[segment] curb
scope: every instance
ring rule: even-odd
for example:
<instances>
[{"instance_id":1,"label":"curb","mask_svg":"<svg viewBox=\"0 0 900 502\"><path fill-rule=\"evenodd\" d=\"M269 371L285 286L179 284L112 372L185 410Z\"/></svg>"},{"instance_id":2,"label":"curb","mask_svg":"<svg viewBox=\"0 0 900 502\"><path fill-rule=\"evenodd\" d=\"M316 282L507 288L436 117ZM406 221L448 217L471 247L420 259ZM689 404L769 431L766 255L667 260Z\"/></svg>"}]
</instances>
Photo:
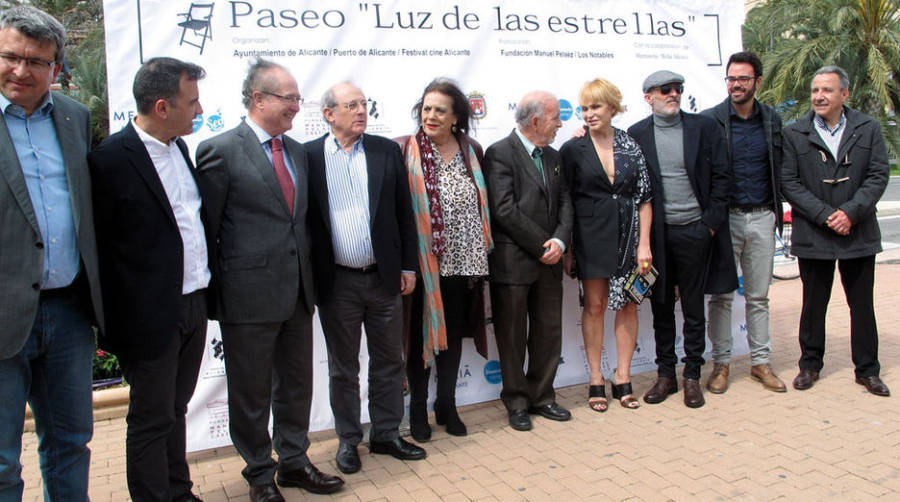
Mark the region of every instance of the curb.
<instances>
[{"instance_id":1,"label":"curb","mask_svg":"<svg viewBox=\"0 0 900 502\"><path fill-rule=\"evenodd\" d=\"M94 421L107 419L118 418L126 416L128 407L130 387L126 386L121 386L97 391L93 392L93 399ZM26 406L24 430L27 432L34 432L35 430L33 415L30 406Z\"/></svg>"}]
</instances>

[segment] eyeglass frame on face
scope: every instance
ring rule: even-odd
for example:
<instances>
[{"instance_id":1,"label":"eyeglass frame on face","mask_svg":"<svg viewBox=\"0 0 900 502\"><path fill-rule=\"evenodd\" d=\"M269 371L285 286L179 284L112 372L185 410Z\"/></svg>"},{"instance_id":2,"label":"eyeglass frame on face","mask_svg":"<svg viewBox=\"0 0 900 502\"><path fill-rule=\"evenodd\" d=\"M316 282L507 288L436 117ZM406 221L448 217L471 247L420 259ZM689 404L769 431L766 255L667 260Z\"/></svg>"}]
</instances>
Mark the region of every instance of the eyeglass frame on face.
<instances>
[{"instance_id":1,"label":"eyeglass frame on face","mask_svg":"<svg viewBox=\"0 0 900 502\"><path fill-rule=\"evenodd\" d=\"M724 77L724 79L728 85L732 85L738 82L744 85L748 84L752 81L756 80L759 77L755 76L748 76L742 75L744 76L728 76Z\"/></svg>"},{"instance_id":2,"label":"eyeglass frame on face","mask_svg":"<svg viewBox=\"0 0 900 502\"><path fill-rule=\"evenodd\" d=\"M670 94L672 90L676 90L679 95L683 94L684 85L680 83L670 83L655 87L664 97Z\"/></svg>"},{"instance_id":3,"label":"eyeglass frame on face","mask_svg":"<svg viewBox=\"0 0 900 502\"><path fill-rule=\"evenodd\" d=\"M20 62L24 62L27 68L32 71L42 71L48 69L52 69L57 62L55 60L49 61L40 58L26 57L13 53L5 51L0 51L0 60L4 61L5 64L11 67L18 67Z\"/></svg>"},{"instance_id":4,"label":"eyeglass frame on face","mask_svg":"<svg viewBox=\"0 0 900 502\"><path fill-rule=\"evenodd\" d=\"M340 103L335 106L335 108L339 107L347 110L352 113L357 111L361 106L364 110L368 110L368 102L365 98L361 100L357 100L344 103Z\"/></svg>"},{"instance_id":5,"label":"eyeglass frame on face","mask_svg":"<svg viewBox=\"0 0 900 502\"><path fill-rule=\"evenodd\" d=\"M257 90L262 94L272 96L280 99L287 102L292 103L299 105L302 105L305 101L303 97L298 95L297 96L283 95L267 91L261 90Z\"/></svg>"}]
</instances>

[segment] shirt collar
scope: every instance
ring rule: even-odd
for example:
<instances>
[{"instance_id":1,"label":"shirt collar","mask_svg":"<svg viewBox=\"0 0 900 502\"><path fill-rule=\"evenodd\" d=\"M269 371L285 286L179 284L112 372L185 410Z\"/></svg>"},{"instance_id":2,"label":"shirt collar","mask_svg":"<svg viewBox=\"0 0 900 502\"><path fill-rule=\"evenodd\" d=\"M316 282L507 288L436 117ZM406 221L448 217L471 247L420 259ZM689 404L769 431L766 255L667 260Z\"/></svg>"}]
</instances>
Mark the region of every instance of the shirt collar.
<instances>
[{"instance_id":1,"label":"shirt collar","mask_svg":"<svg viewBox=\"0 0 900 502\"><path fill-rule=\"evenodd\" d=\"M841 116L838 122L834 128L829 127L823 118L817 114L815 114L814 119L815 126L819 129L828 133L833 136L834 136L840 132L846 123L846 115L843 110Z\"/></svg>"},{"instance_id":2,"label":"shirt collar","mask_svg":"<svg viewBox=\"0 0 900 502\"><path fill-rule=\"evenodd\" d=\"M516 127L515 132L525 148L528 154L533 157L534 151L537 147Z\"/></svg>"},{"instance_id":3,"label":"shirt collar","mask_svg":"<svg viewBox=\"0 0 900 502\"><path fill-rule=\"evenodd\" d=\"M333 154L338 151L345 151L341 146L338 139L333 132L329 132L324 141L326 152ZM363 142L364 133L352 146L349 153L352 154L360 151L364 151Z\"/></svg>"},{"instance_id":4,"label":"shirt collar","mask_svg":"<svg viewBox=\"0 0 900 502\"><path fill-rule=\"evenodd\" d=\"M25 117L25 113L24 108L19 105L14 104L10 101L0 92L0 113L5 113L10 112ZM54 104L53 105L52 93L48 91L45 95L40 104L32 115L49 115L53 108Z\"/></svg>"},{"instance_id":5,"label":"shirt collar","mask_svg":"<svg viewBox=\"0 0 900 502\"><path fill-rule=\"evenodd\" d=\"M246 116L246 122L251 129L255 134L262 145L270 141L274 137L268 133L251 118ZM283 140L282 135L273 136Z\"/></svg>"},{"instance_id":6,"label":"shirt collar","mask_svg":"<svg viewBox=\"0 0 900 502\"><path fill-rule=\"evenodd\" d=\"M147 149L149 153L153 154L156 153L164 153L166 152L175 145L175 138L171 139L168 144L162 142L145 131L139 126L135 119L132 119L132 124L140 139Z\"/></svg>"},{"instance_id":7,"label":"shirt collar","mask_svg":"<svg viewBox=\"0 0 900 502\"><path fill-rule=\"evenodd\" d=\"M748 118L744 119L738 115L734 107L732 102L730 100L728 101L729 115L733 117L737 117L743 120L748 120L753 119L760 113L759 106L754 98L753 106L753 110Z\"/></svg>"}]
</instances>

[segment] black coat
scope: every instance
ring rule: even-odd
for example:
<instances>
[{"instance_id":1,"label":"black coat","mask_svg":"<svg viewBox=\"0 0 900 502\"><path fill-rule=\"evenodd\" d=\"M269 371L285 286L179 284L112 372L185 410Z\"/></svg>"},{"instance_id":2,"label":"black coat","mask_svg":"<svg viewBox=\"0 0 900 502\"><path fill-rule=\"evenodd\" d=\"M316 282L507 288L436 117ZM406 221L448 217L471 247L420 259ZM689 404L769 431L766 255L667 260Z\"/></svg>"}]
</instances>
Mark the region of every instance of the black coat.
<instances>
[{"instance_id":1,"label":"black coat","mask_svg":"<svg viewBox=\"0 0 900 502\"><path fill-rule=\"evenodd\" d=\"M684 163L696 198L702 210L701 221L715 232L707 268L706 294L726 293L737 289L738 283L728 222L727 206L731 179L731 170L726 159L727 148L719 127L713 119L682 111ZM651 248L657 269L660 273L651 298L655 301L664 301L663 295L655 292L668 290L666 283L665 243L664 196L659 162L656 147L652 115L630 126L628 132L638 143L644 153L650 175L654 215L651 230Z\"/></svg>"},{"instance_id":2,"label":"black coat","mask_svg":"<svg viewBox=\"0 0 900 502\"><path fill-rule=\"evenodd\" d=\"M418 257L416 251L418 240L411 205L408 177L399 146L392 140L379 136L364 134L362 138L367 163L371 240L379 274L387 291L393 294L400 294L401 270L418 271ZM324 152L325 135L305 144L309 168L310 210L310 226L313 238L313 262L319 303L328 298L332 288L335 265L331 234L331 226Z\"/></svg>"},{"instance_id":3,"label":"black coat","mask_svg":"<svg viewBox=\"0 0 900 502\"><path fill-rule=\"evenodd\" d=\"M152 359L160 354L176 334L181 317L183 274L183 244L170 202L146 148L130 122L125 128L107 138L88 155L91 178L101 286L105 308L105 329L100 339L101 347L127 359ZM196 173L184 142L179 138L175 141L196 180ZM201 206L201 217L206 224L205 206Z\"/></svg>"},{"instance_id":4,"label":"black coat","mask_svg":"<svg viewBox=\"0 0 900 502\"><path fill-rule=\"evenodd\" d=\"M876 216L875 206L886 188L889 178L889 167L886 147L879 122L868 115L845 107L846 121L838 152L839 164L827 148L813 125L814 111L784 129L785 155L782 173L782 192L793 208L792 251L797 257L815 259L848 259L874 255L882 250L880 231ZM838 209L842 209L853 223L848 236L838 235L824 224L828 217ZM835 184L823 183L824 178L850 177L847 181Z\"/></svg>"},{"instance_id":5,"label":"black coat","mask_svg":"<svg viewBox=\"0 0 900 502\"><path fill-rule=\"evenodd\" d=\"M776 225L780 233L783 225L783 213L781 189L781 171L783 156L782 122L780 117L772 107L759 102L755 101L761 115L767 145L771 188L773 195L773 210L776 217ZM731 142L730 98L726 98L724 101L700 113L717 121L723 133L727 148L727 161L729 166L733 166L732 140Z\"/></svg>"}]
</instances>

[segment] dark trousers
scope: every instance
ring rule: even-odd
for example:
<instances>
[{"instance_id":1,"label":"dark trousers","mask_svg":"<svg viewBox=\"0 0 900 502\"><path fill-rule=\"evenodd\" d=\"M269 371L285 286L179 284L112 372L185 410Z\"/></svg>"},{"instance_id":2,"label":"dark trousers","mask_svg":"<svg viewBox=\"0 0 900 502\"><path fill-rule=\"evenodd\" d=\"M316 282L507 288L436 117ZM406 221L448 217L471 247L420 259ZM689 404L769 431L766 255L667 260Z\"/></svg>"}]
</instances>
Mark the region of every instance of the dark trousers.
<instances>
[{"instance_id":1,"label":"dark trousers","mask_svg":"<svg viewBox=\"0 0 900 502\"><path fill-rule=\"evenodd\" d=\"M192 484L185 456L185 417L188 403L194 391L204 350L207 322L206 290L201 290L182 296L181 321L161 355L152 359L120 359L123 374L130 385L130 402L127 416L126 449L126 467L129 492L134 502L153 501L178 501L190 494Z\"/></svg>"},{"instance_id":2,"label":"dark trousers","mask_svg":"<svg viewBox=\"0 0 900 502\"><path fill-rule=\"evenodd\" d=\"M682 333L684 340L684 378L699 379L704 360L702 356L705 350L705 331L706 327L704 293L707 268L712 237L707 226L699 220L686 225L665 225L665 250L665 291L654 289L651 304L655 337L658 372L659 376L674 378L677 359L675 351L676 333L674 287L678 287L683 317Z\"/></svg>"},{"instance_id":3,"label":"dark trousers","mask_svg":"<svg viewBox=\"0 0 900 502\"><path fill-rule=\"evenodd\" d=\"M365 273L336 268L331 296L321 302L319 314L327 346L330 383L330 401L335 420L335 429L341 443L356 445L363 439L360 419L359 352L361 337L361 326L365 327L369 360L368 377L369 414L371 422L370 441L390 441L399 437L399 426L404 413L403 396L403 370L402 313L400 296L387 292L377 271Z\"/></svg>"},{"instance_id":4,"label":"dark trousers","mask_svg":"<svg viewBox=\"0 0 900 502\"><path fill-rule=\"evenodd\" d=\"M875 255L860 258L838 260L838 266L851 317L851 353L857 377L876 376L881 372L878 360L878 337L873 302ZM798 262L803 289L803 303L800 320L799 339L801 350L800 369L822 371L825 348L825 317L832 289L835 260L824 260L799 258Z\"/></svg>"},{"instance_id":5,"label":"dark trousers","mask_svg":"<svg viewBox=\"0 0 900 502\"><path fill-rule=\"evenodd\" d=\"M287 472L301 468L310 463L306 453L309 445L308 434L312 392L312 315L302 303L298 303L292 317L282 322L237 324L221 324L225 355L231 440L247 465L241 472L251 487L271 483L276 470L276 463L272 456L273 447L278 456L277 469ZM270 438L268 429L270 410L273 418L273 433Z\"/></svg>"},{"instance_id":6,"label":"dark trousers","mask_svg":"<svg viewBox=\"0 0 900 502\"><path fill-rule=\"evenodd\" d=\"M501 398L508 410L518 410L549 404L555 401L554 381L561 354L561 311L563 290L561 280L555 276L551 266L541 265L538 279L530 284L507 284L491 283L491 309L501 368L502 382ZM528 355L528 372L524 371L526 350Z\"/></svg>"},{"instance_id":7,"label":"dark trousers","mask_svg":"<svg viewBox=\"0 0 900 502\"><path fill-rule=\"evenodd\" d=\"M437 374L437 398L435 402L435 408L455 406L455 393L461 357L462 337L471 336L474 329L469 310L472 292L469 286L470 278L465 276L440 277L439 285L444 309L444 315L447 332L447 349L441 351L436 355L434 364ZM410 336L409 351L406 371L412 403L420 403L424 406L427 400L430 369L425 368L423 356L424 335L423 330L424 287L419 279L412 300L412 309L410 321Z\"/></svg>"}]
</instances>

